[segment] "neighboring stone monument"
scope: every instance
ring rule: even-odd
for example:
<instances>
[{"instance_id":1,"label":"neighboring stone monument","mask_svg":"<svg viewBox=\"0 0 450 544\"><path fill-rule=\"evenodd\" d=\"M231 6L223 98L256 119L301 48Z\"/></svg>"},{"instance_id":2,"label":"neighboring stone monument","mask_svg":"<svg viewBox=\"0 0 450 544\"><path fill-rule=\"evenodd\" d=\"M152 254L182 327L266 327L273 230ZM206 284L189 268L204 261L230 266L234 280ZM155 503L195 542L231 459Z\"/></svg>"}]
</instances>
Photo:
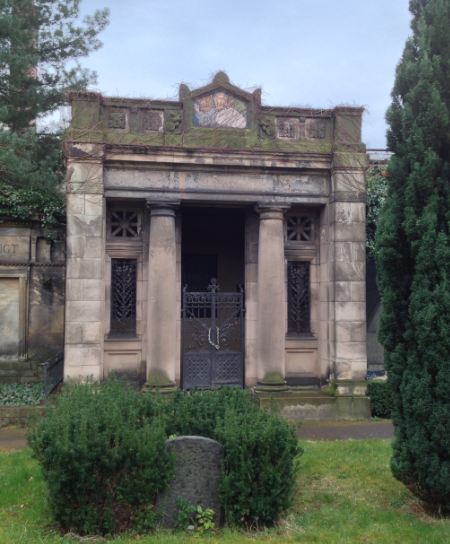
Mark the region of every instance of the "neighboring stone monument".
<instances>
[{"instance_id":1,"label":"neighboring stone monument","mask_svg":"<svg viewBox=\"0 0 450 544\"><path fill-rule=\"evenodd\" d=\"M51 235L43 229L38 221L20 221L2 217L0 223L0 382L19 382L34 381L40 379L39 363L54 353L62 351L64 340L65 231L62 225L53 229Z\"/></svg>"},{"instance_id":2,"label":"neighboring stone monument","mask_svg":"<svg viewBox=\"0 0 450 544\"><path fill-rule=\"evenodd\" d=\"M158 500L158 508L162 515L162 524L166 527L175 528L178 520L179 502L181 500L194 506L200 505L204 508L212 508L215 514L214 519L216 526L220 525L220 504L218 493L221 460L223 453L223 446L214 440L199 436L183 436L167 440L168 449L175 455L175 475L168 487L160 496Z\"/></svg>"}]
</instances>

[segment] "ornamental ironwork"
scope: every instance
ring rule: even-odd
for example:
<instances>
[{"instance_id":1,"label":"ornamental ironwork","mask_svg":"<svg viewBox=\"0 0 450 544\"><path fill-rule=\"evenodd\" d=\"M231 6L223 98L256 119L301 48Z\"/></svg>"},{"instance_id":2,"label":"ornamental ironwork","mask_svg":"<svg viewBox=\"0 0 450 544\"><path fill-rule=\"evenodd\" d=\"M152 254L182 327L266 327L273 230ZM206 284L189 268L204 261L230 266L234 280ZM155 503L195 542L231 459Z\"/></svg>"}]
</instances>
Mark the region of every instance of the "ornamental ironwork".
<instances>
[{"instance_id":1,"label":"ornamental ironwork","mask_svg":"<svg viewBox=\"0 0 450 544\"><path fill-rule=\"evenodd\" d=\"M121 238L136 238L140 236L141 227L140 224L140 216L138 212L131 210L112 210L110 217L110 233L112 237Z\"/></svg>"},{"instance_id":2,"label":"ornamental ironwork","mask_svg":"<svg viewBox=\"0 0 450 544\"><path fill-rule=\"evenodd\" d=\"M236 292L220 292L218 283L213 278L206 291L188 291L188 285L183 289L182 312L183 389L198 388L213 388L223 386L243 386L244 381L243 368L243 350L244 296L242 287Z\"/></svg>"},{"instance_id":3,"label":"ornamental ironwork","mask_svg":"<svg viewBox=\"0 0 450 544\"><path fill-rule=\"evenodd\" d=\"M128 259L112 259L111 296L111 334L136 334L136 279L137 265L136 260Z\"/></svg>"},{"instance_id":4,"label":"ornamental ironwork","mask_svg":"<svg viewBox=\"0 0 450 544\"><path fill-rule=\"evenodd\" d=\"M314 222L312 217L299 215L288 215L286 221L286 236L288 242L294 241L295 242L314 242Z\"/></svg>"},{"instance_id":5,"label":"ornamental ironwork","mask_svg":"<svg viewBox=\"0 0 450 544\"><path fill-rule=\"evenodd\" d=\"M288 280L287 284L288 296L288 333L295 334L310 333L310 262L288 261Z\"/></svg>"}]
</instances>

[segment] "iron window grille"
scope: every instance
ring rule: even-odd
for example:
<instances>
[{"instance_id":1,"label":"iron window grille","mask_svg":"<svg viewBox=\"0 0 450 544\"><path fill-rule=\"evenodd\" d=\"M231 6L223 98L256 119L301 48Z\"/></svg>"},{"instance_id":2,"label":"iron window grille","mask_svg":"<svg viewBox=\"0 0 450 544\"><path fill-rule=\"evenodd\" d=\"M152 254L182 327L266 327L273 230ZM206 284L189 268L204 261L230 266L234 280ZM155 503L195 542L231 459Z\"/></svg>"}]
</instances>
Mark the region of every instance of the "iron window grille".
<instances>
[{"instance_id":1,"label":"iron window grille","mask_svg":"<svg viewBox=\"0 0 450 544\"><path fill-rule=\"evenodd\" d=\"M288 334L298 335L305 334L310 334L310 263L301 261L288 261L287 275L288 307Z\"/></svg>"},{"instance_id":2,"label":"iron window grille","mask_svg":"<svg viewBox=\"0 0 450 544\"><path fill-rule=\"evenodd\" d=\"M303 215L288 215L286 219L286 238L287 242L314 242L314 238L315 234L314 229L314 220L311 216Z\"/></svg>"},{"instance_id":3,"label":"iron window grille","mask_svg":"<svg viewBox=\"0 0 450 544\"><path fill-rule=\"evenodd\" d=\"M112 259L111 264L111 320L110 331L112 335L136 335L136 293L137 271L137 261L134 259Z\"/></svg>"},{"instance_id":4,"label":"iron window grille","mask_svg":"<svg viewBox=\"0 0 450 544\"><path fill-rule=\"evenodd\" d=\"M139 238L141 233L141 218L139 212L132 210L112 210L110 214L110 225L109 232L111 237L116 238Z\"/></svg>"}]
</instances>

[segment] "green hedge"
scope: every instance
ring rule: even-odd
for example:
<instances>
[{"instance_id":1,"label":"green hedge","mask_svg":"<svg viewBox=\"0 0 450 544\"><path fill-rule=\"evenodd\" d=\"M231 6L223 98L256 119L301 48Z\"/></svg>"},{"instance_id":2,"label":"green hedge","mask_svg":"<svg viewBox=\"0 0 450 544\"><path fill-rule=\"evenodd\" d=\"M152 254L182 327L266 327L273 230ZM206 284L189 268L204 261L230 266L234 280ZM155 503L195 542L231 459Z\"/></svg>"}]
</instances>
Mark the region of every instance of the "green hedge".
<instances>
[{"instance_id":1,"label":"green hedge","mask_svg":"<svg viewBox=\"0 0 450 544\"><path fill-rule=\"evenodd\" d=\"M172 474L173 462L166 449L165 443L166 437L163 421L153 416L154 405L149 402L142 403L135 392L115 382L101 386L91 385L67 387L47 413L45 418L30 432L29 442L42 467L44 476L48 485L50 505L55 519L64 531L74 531L80 534L112 534L129 529L140 530L154 525L155 513L152 507L158 492L165 488Z\"/></svg>"},{"instance_id":2,"label":"green hedge","mask_svg":"<svg viewBox=\"0 0 450 544\"><path fill-rule=\"evenodd\" d=\"M391 418L392 407L393 405L391 388L387 381L368 381L368 396L370 397L371 407L371 412L373 417L387 418Z\"/></svg>"},{"instance_id":3,"label":"green hedge","mask_svg":"<svg viewBox=\"0 0 450 544\"><path fill-rule=\"evenodd\" d=\"M29 440L35 456L40 462L48 485L50 502L54 517L64 531L70 530L80 534L112 534L131 529L144 532L156 527L158 515L153 506L160 491L164 489L172 477L173 461L166 449L165 440L172 435L203 435L217 440L225 446L219 491L225 520L230 524L238 524L247 527L259 527L274 524L290 504L295 483L296 458L301 452L294 432L285 421L275 414L261 410L247 391L231 389L185 393L179 392L169 399L150 393L140 393L117 382L103 385L89 385L67 386L43 419L31 430Z\"/></svg>"},{"instance_id":4,"label":"green hedge","mask_svg":"<svg viewBox=\"0 0 450 544\"><path fill-rule=\"evenodd\" d=\"M188 393L178 392L171 403L171 412L168 418L168 431L178 435L194 434L206 436L215 439L224 445L224 456L220 487L220 496L225 518L228 523L234 525L238 524L247 527L259 527L273 524L288 507L291 501L295 477L296 466L294 460L301 452L294 432L285 420L275 414L262 410L248 391L239 389L224 389L216 391L200 391Z\"/></svg>"}]
</instances>

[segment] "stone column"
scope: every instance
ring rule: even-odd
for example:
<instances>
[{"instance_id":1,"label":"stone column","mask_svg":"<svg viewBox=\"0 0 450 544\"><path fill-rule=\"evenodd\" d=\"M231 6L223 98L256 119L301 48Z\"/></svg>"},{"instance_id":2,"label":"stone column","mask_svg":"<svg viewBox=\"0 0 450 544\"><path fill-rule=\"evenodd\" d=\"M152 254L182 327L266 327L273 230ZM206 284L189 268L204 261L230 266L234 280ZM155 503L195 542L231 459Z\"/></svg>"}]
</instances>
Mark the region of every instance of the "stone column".
<instances>
[{"instance_id":1,"label":"stone column","mask_svg":"<svg viewBox=\"0 0 450 544\"><path fill-rule=\"evenodd\" d=\"M149 202L150 212L150 228L149 251L147 312L147 385L165 390L172 389L175 385L176 370L179 363L177 344L177 322L180 311L177 293L176 263L177 257L176 244L175 205L170 203L159 203Z\"/></svg>"},{"instance_id":2,"label":"stone column","mask_svg":"<svg viewBox=\"0 0 450 544\"><path fill-rule=\"evenodd\" d=\"M257 389L262 390L286 390L285 373L286 302L283 216L287 206L267 205L260 205L256 208L260 215L259 228L258 263L258 310L257 333L258 380Z\"/></svg>"}]
</instances>

